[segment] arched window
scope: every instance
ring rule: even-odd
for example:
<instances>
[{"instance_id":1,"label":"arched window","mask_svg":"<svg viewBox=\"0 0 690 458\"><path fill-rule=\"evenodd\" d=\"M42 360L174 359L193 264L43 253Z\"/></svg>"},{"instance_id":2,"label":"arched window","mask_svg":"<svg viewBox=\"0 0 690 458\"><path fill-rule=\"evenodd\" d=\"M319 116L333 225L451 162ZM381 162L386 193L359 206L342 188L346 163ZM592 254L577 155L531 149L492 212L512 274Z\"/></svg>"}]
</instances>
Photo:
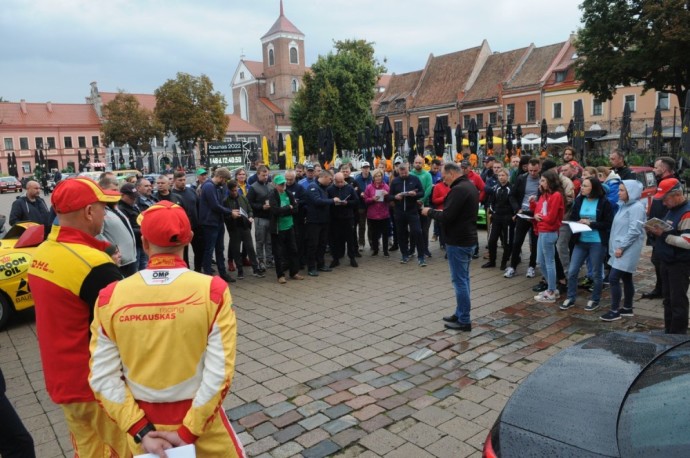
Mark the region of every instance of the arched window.
<instances>
[{"instance_id":1,"label":"arched window","mask_svg":"<svg viewBox=\"0 0 690 458\"><path fill-rule=\"evenodd\" d=\"M271 44L268 49L268 65L271 66L275 65L275 59L273 45Z\"/></svg>"},{"instance_id":2,"label":"arched window","mask_svg":"<svg viewBox=\"0 0 690 458\"><path fill-rule=\"evenodd\" d=\"M270 93L271 95L275 94L275 84L276 83L272 82L270 84Z\"/></svg>"},{"instance_id":3,"label":"arched window","mask_svg":"<svg viewBox=\"0 0 690 458\"><path fill-rule=\"evenodd\" d=\"M293 64L298 64L299 62L298 55L298 51L296 47L295 46L291 46L289 51L290 59L290 63Z\"/></svg>"},{"instance_id":4,"label":"arched window","mask_svg":"<svg viewBox=\"0 0 690 458\"><path fill-rule=\"evenodd\" d=\"M293 94L294 93L298 92L299 88L299 82L297 79L293 79L291 84L292 90Z\"/></svg>"},{"instance_id":5,"label":"arched window","mask_svg":"<svg viewBox=\"0 0 690 458\"><path fill-rule=\"evenodd\" d=\"M240 115L243 120L248 121L249 116L249 105L248 96L247 92L245 88L241 88L240 97Z\"/></svg>"}]
</instances>

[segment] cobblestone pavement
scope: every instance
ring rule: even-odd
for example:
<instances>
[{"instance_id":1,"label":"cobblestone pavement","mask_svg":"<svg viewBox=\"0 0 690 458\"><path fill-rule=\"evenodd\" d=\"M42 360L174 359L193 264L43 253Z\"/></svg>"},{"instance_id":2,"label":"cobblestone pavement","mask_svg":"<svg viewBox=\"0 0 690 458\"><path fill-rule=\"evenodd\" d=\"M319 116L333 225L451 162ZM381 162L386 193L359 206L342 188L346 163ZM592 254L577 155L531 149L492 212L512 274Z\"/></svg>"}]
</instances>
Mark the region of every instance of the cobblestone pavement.
<instances>
[{"instance_id":1,"label":"cobblestone pavement","mask_svg":"<svg viewBox=\"0 0 690 458\"><path fill-rule=\"evenodd\" d=\"M520 264L516 278L504 279L498 269L480 269L481 259L472 262L473 331L467 334L444 330L441 318L454 310L454 297L442 251L432 244L433 257L426 268L399 264L397 252L389 258L370 257L366 249L358 269L344 266L314 278L279 285L271 272L264 280L251 277L230 285L239 322L237 366L232 388L224 406L250 457L324 456L447 457L479 456L487 432L516 386L544 361L563 348L596 333L613 330L643 331L662 328L661 301L635 301L635 317L607 324L597 319L601 311L589 314L582 309L588 298L580 295L580 305L564 313L555 305L535 303L531 288L538 280L525 278L525 266ZM0 335L0 363L8 383L8 396L34 437L38 457L71 456L71 447L60 409L51 402L45 392L32 314L25 313ZM635 280L638 292L649 290L654 274L646 250Z\"/></svg>"}]
</instances>

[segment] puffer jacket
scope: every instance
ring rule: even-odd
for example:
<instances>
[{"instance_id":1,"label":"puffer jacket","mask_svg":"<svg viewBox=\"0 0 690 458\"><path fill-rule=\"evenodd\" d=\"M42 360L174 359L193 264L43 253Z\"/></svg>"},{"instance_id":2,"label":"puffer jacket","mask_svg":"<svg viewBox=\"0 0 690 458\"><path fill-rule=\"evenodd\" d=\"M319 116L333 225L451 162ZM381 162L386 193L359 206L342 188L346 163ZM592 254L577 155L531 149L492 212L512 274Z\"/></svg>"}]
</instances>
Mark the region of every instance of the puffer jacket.
<instances>
[{"instance_id":1,"label":"puffer jacket","mask_svg":"<svg viewBox=\"0 0 690 458\"><path fill-rule=\"evenodd\" d=\"M619 202L619 209L614 217L610 233L609 242L610 265L618 270L626 272L635 272L640 256L644 242L645 234L643 224L646 220L646 214L645 207L640 200L643 187L638 180L625 180L621 182L626 188L629 197L627 202ZM618 248L623 249L623 255L617 259L614 254Z\"/></svg>"}]
</instances>

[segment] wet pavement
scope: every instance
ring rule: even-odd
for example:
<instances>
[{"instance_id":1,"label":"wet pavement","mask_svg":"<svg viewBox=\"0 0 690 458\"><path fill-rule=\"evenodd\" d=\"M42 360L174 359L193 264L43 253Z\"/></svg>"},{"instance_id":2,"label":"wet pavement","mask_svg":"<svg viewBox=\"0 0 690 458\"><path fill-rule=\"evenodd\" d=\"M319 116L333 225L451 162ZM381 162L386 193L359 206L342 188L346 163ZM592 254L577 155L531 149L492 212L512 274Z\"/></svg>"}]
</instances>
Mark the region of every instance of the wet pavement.
<instances>
[{"instance_id":1,"label":"wet pavement","mask_svg":"<svg viewBox=\"0 0 690 458\"><path fill-rule=\"evenodd\" d=\"M662 329L662 301L635 300L635 317L607 324L599 320L609 298L606 291L600 311L584 312L587 297L580 291L577 306L563 313L557 305L534 302L532 288L539 279L525 278L525 265L519 265L516 277L506 280L498 269L481 269L482 258L471 262L473 330L469 333L444 330L441 317L454 311L454 298L446 261L436 243L431 243L433 257L423 269L412 263L401 265L397 251L389 258L371 257L367 248L356 269L345 265L317 277L279 285L272 271L263 279L251 277L230 285L238 318L238 351L235 379L224 406L250 457L324 456L449 457L479 456L488 431L517 385L550 356L586 337L611 330L645 331ZM0 364L7 380L8 395L35 440L38 457L70 456L71 447L60 409L51 402L45 392L32 314L26 313L0 333ZM653 271L646 248L635 279L637 295L652 288Z\"/></svg>"}]
</instances>

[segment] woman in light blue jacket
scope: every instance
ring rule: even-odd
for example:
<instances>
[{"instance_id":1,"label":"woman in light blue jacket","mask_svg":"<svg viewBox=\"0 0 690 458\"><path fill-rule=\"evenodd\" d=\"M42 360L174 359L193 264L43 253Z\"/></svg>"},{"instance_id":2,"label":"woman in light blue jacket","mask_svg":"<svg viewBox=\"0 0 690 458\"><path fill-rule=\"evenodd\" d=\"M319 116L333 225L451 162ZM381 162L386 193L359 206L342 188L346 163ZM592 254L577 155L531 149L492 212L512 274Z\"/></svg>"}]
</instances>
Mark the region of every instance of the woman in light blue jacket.
<instances>
[{"instance_id":1,"label":"woman in light blue jacket","mask_svg":"<svg viewBox=\"0 0 690 458\"><path fill-rule=\"evenodd\" d=\"M609 275L611 294L611 310L599 318L604 321L613 321L618 320L622 317L633 317L633 298L635 291L632 278L640 258L645 236L643 225L646 220L646 210L644 205L640 200L643 187L641 183L636 180L623 180L620 185L618 193L619 199L619 210L615 215L611 229L609 241L609 249L611 270ZM623 284L624 298L623 307L619 309L621 298L621 280Z\"/></svg>"}]
</instances>

